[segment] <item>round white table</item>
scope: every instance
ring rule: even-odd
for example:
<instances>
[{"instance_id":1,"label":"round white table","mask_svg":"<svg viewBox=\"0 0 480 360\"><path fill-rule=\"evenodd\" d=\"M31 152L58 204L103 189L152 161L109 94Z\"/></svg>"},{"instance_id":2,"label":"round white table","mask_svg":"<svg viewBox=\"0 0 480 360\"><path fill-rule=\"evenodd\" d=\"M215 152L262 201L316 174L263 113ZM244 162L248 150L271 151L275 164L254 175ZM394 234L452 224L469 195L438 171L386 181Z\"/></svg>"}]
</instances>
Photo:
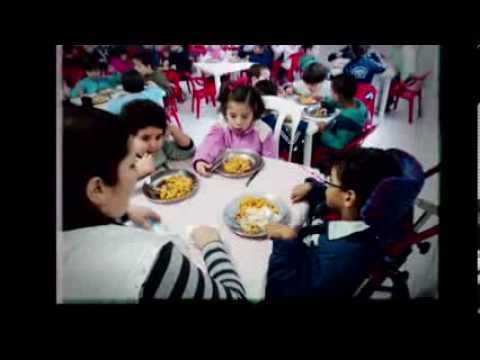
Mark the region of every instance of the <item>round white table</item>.
<instances>
[{"instance_id":1,"label":"round white table","mask_svg":"<svg viewBox=\"0 0 480 360\"><path fill-rule=\"evenodd\" d=\"M197 62L193 65L199 70L206 73L213 75L215 82L215 84L217 95L219 94L221 83L221 76L226 74L233 73L249 69L253 64L252 62L247 62L243 61L239 62L231 62L226 60L219 62Z\"/></svg>"},{"instance_id":2,"label":"round white table","mask_svg":"<svg viewBox=\"0 0 480 360\"><path fill-rule=\"evenodd\" d=\"M248 178L231 179L215 174L208 178L199 177L200 186L196 194L185 201L167 205L154 203L145 197L141 191L141 181L137 185L137 189L131 201L135 205L146 206L158 212L169 231L178 234L182 239L179 245L192 261L205 271L205 267L201 253L193 245L188 234L194 226L203 225L212 225L218 228L222 238L229 250L235 267L239 273L246 290L248 299L252 301L259 301L264 298L268 263L272 248L272 240L259 240L243 238L233 233L224 223L222 218L224 209L233 198L249 192L262 192L269 193L279 196L290 207L290 225L299 227L305 222L308 209L308 203L304 202L292 205L290 194L294 186L305 181L306 177L320 177L318 171L304 166L275 159L265 158L265 166L253 180L248 187L245 186ZM191 161L169 162L169 167L175 169L188 169L192 171Z\"/></svg>"}]
</instances>

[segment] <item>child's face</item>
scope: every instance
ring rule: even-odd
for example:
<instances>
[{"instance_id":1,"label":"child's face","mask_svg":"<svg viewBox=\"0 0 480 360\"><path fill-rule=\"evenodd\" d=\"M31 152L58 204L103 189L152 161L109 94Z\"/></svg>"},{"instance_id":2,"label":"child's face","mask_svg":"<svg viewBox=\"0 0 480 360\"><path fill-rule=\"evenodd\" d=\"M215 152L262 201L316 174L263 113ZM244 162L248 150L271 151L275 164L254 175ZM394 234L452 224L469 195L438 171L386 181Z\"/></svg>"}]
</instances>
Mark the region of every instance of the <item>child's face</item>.
<instances>
[{"instance_id":1,"label":"child's face","mask_svg":"<svg viewBox=\"0 0 480 360\"><path fill-rule=\"evenodd\" d=\"M226 116L229 127L236 132L242 132L248 129L251 125L254 120L253 112L251 108L247 104L233 101L230 101L227 106Z\"/></svg>"},{"instance_id":2,"label":"child's face","mask_svg":"<svg viewBox=\"0 0 480 360\"><path fill-rule=\"evenodd\" d=\"M135 153L139 155L143 155L146 153L152 154L156 153L162 149L165 139L165 135L163 130L159 128L153 127L148 127L138 131L137 135L134 137L133 146Z\"/></svg>"},{"instance_id":3,"label":"child's face","mask_svg":"<svg viewBox=\"0 0 480 360\"><path fill-rule=\"evenodd\" d=\"M260 79L259 77L258 81L265 80L270 80L271 76L270 70L267 68L263 68L260 73Z\"/></svg>"},{"instance_id":4,"label":"child's face","mask_svg":"<svg viewBox=\"0 0 480 360\"><path fill-rule=\"evenodd\" d=\"M100 77L101 73L99 69L93 69L95 70L86 71L87 77L92 78L96 78Z\"/></svg>"},{"instance_id":5,"label":"child's face","mask_svg":"<svg viewBox=\"0 0 480 360\"><path fill-rule=\"evenodd\" d=\"M314 84L306 84L307 87L310 92L310 93L314 94L317 93L320 88L320 83L316 83Z\"/></svg>"},{"instance_id":6,"label":"child's face","mask_svg":"<svg viewBox=\"0 0 480 360\"><path fill-rule=\"evenodd\" d=\"M145 66L142 62L137 59L133 59L134 69L139 72L142 76L145 76L153 72L150 66Z\"/></svg>"},{"instance_id":7,"label":"child's face","mask_svg":"<svg viewBox=\"0 0 480 360\"><path fill-rule=\"evenodd\" d=\"M255 46L254 48L254 52L255 54L259 54L263 53L263 47L261 46Z\"/></svg>"}]
</instances>

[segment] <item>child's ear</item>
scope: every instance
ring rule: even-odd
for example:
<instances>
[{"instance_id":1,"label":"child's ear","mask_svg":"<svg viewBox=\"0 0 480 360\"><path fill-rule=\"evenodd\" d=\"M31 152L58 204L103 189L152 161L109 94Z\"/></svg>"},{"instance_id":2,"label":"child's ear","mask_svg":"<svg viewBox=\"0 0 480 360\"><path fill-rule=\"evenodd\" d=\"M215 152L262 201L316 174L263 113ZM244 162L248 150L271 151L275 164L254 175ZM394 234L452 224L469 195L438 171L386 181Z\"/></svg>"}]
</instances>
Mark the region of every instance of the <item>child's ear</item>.
<instances>
[{"instance_id":1,"label":"child's ear","mask_svg":"<svg viewBox=\"0 0 480 360\"><path fill-rule=\"evenodd\" d=\"M347 190L349 191L345 192L344 199L345 206L348 208L350 208L354 206L356 202L357 197L356 196L355 191L351 190Z\"/></svg>"},{"instance_id":2,"label":"child's ear","mask_svg":"<svg viewBox=\"0 0 480 360\"><path fill-rule=\"evenodd\" d=\"M86 189L86 193L87 197L96 207L100 208L105 204L107 195L107 190L103 181L100 177L93 177L88 181Z\"/></svg>"}]
</instances>

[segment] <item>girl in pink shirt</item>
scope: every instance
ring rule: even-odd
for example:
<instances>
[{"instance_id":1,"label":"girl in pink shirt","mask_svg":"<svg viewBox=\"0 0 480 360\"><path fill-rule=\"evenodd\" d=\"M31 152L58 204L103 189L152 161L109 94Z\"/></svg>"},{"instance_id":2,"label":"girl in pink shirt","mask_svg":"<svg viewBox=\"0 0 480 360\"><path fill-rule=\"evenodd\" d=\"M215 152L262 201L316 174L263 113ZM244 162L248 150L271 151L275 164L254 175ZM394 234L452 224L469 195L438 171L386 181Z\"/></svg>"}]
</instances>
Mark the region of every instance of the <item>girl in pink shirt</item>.
<instances>
[{"instance_id":1,"label":"girl in pink shirt","mask_svg":"<svg viewBox=\"0 0 480 360\"><path fill-rule=\"evenodd\" d=\"M247 149L255 151L262 156L271 157L275 156L275 147L272 130L269 126L260 119L265 110L265 106L261 97L258 91L252 87L243 85L235 86L230 83L230 85L225 86L219 97L220 107L220 111L223 116L221 120L212 127L197 151L193 161L193 167L201 176L211 176L210 170L213 164L222 154L227 149Z\"/></svg>"}]
</instances>

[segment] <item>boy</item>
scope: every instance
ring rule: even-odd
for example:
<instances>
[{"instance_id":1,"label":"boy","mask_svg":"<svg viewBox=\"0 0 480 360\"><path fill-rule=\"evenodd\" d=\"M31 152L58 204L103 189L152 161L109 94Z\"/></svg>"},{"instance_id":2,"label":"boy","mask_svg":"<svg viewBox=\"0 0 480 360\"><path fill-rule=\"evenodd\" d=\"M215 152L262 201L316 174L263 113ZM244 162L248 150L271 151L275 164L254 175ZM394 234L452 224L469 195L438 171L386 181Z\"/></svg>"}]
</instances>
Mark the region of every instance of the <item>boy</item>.
<instances>
[{"instance_id":1,"label":"boy","mask_svg":"<svg viewBox=\"0 0 480 360\"><path fill-rule=\"evenodd\" d=\"M136 167L140 177L143 177L152 173L157 169L165 164L169 160L184 160L193 157L195 150L194 144L192 139L175 126L167 124L167 116L163 108L154 102L149 100L134 100L124 106L120 115L125 122L129 132L133 139L133 147L137 155L142 157L137 160ZM170 134L173 140L167 140Z\"/></svg>"},{"instance_id":2,"label":"boy","mask_svg":"<svg viewBox=\"0 0 480 360\"><path fill-rule=\"evenodd\" d=\"M101 76L101 67L99 63L92 57L88 57L84 64L84 69L86 73L87 77L77 82L77 83L70 93L70 97L74 98L88 94L92 94L100 91L105 89L112 88L118 86L121 82L121 75L117 73L110 76Z\"/></svg>"},{"instance_id":3,"label":"boy","mask_svg":"<svg viewBox=\"0 0 480 360\"><path fill-rule=\"evenodd\" d=\"M262 80L270 80L271 75L270 70L266 65L258 64L254 64L249 68L248 72L249 78L250 76L251 85L255 87L257 83L258 82Z\"/></svg>"},{"instance_id":4,"label":"boy","mask_svg":"<svg viewBox=\"0 0 480 360\"><path fill-rule=\"evenodd\" d=\"M274 298L304 296L313 296L326 300L351 298L364 279L369 275L373 265L382 258L382 247L372 229L362 220L361 209L374 190L382 180L389 177L402 175L400 165L384 150L371 148L358 148L337 160L332 168L330 178L325 182L326 186L309 177L304 184L298 185L293 189L291 196L293 202L308 200L310 207L309 219L299 231L282 224L270 224L267 228L268 237L273 240L273 250L270 257L267 275L266 298ZM328 209L333 210L340 214L340 221L323 221Z\"/></svg>"},{"instance_id":5,"label":"boy","mask_svg":"<svg viewBox=\"0 0 480 360\"><path fill-rule=\"evenodd\" d=\"M138 71L143 77L146 82L151 81L164 90L169 96L173 91L173 86L168 80L162 70L155 68L154 63L154 58L151 51L145 50L138 54L133 57L134 69Z\"/></svg>"},{"instance_id":6,"label":"boy","mask_svg":"<svg viewBox=\"0 0 480 360\"><path fill-rule=\"evenodd\" d=\"M304 71L302 76L302 80L295 81L293 84L286 88L287 94L295 93L299 95L308 96L312 96L316 98L320 98L330 96L330 81L326 80L328 73L328 69L324 66L317 62L313 62L308 65Z\"/></svg>"},{"instance_id":7,"label":"boy","mask_svg":"<svg viewBox=\"0 0 480 360\"><path fill-rule=\"evenodd\" d=\"M371 83L374 75L384 72L386 68L380 63L376 61L370 56L367 55L368 47L364 45L352 45L352 51L355 57L344 67L344 73L353 75L359 83Z\"/></svg>"},{"instance_id":8,"label":"boy","mask_svg":"<svg viewBox=\"0 0 480 360\"><path fill-rule=\"evenodd\" d=\"M319 123L319 133L315 134L313 138L313 143L314 149L317 147L326 147L338 150L342 149L361 133L368 118L368 111L365 105L355 97L357 86L355 78L350 75L343 74L333 77L331 82L332 98L328 97L324 98L323 103L324 107L329 108L336 108L340 109L340 114L338 115L327 124L323 122Z\"/></svg>"},{"instance_id":9,"label":"boy","mask_svg":"<svg viewBox=\"0 0 480 360\"><path fill-rule=\"evenodd\" d=\"M106 110L114 114L120 114L122 107L130 101L140 99L149 99L162 106L163 106L163 99L166 94L164 90L160 88L155 84L152 84L146 87L145 82L141 74L134 69L123 74L121 79L123 88L125 93L111 100L107 103Z\"/></svg>"}]
</instances>

